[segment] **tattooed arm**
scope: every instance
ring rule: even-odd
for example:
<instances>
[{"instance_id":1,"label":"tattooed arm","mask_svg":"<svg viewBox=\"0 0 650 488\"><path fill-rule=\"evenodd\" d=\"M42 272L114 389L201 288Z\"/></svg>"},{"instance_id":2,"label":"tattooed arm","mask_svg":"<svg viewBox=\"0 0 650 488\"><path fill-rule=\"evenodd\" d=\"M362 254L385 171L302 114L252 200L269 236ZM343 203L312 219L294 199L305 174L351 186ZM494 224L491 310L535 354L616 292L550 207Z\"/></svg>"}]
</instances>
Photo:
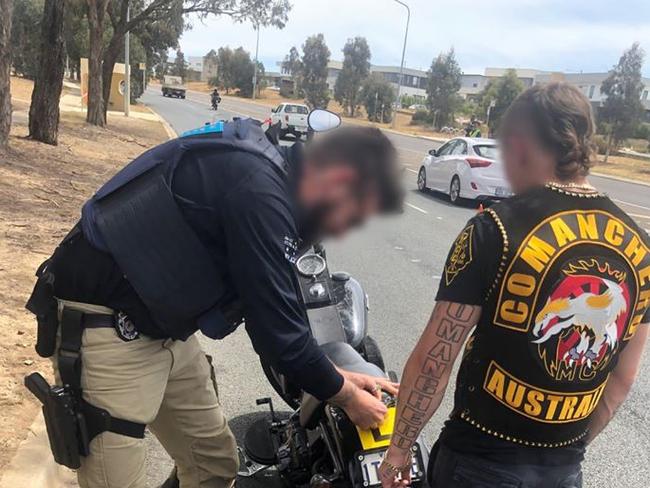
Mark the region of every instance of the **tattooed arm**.
<instances>
[{"instance_id":1,"label":"tattooed arm","mask_svg":"<svg viewBox=\"0 0 650 488\"><path fill-rule=\"evenodd\" d=\"M383 488L407 486L410 469L411 449L421 431L440 405L449 380L453 364L468 334L478 321L482 307L442 301L438 301L435 306L429 322L416 347L409 358L405 367L398 397L395 427L390 447L385 458L388 463L380 466L380 474ZM398 467L409 466L402 474L403 481L397 481L395 472L389 466Z\"/></svg>"}]
</instances>

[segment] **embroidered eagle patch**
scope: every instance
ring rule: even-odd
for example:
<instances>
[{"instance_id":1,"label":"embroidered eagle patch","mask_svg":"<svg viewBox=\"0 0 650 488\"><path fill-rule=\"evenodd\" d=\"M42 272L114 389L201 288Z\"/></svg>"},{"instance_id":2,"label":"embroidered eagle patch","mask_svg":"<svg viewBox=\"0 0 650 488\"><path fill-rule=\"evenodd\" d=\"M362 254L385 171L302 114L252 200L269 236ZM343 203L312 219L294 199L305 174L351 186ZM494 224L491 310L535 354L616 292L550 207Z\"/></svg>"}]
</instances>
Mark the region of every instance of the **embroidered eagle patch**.
<instances>
[{"instance_id":1,"label":"embroidered eagle patch","mask_svg":"<svg viewBox=\"0 0 650 488\"><path fill-rule=\"evenodd\" d=\"M467 267L471 263L473 258L472 242L473 230L474 226L473 224L466 227L457 238L453 245L453 249L447 261L445 268L445 280L447 285L450 285L457 275Z\"/></svg>"}]
</instances>

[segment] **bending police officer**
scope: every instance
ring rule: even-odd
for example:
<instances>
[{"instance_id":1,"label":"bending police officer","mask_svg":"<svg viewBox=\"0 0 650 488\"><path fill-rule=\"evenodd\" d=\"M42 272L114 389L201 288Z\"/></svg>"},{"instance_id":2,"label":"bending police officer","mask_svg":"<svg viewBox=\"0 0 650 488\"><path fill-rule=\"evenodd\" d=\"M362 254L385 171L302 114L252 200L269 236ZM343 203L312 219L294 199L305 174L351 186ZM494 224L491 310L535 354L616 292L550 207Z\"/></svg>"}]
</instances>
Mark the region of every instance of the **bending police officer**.
<instances>
[{"instance_id":1,"label":"bending police officer","mask_svg":"<svg viewBox=\"0 0 650 488\"><path fill-rule=\"evenodd\" d=\"M211 339L222 339L244 321L255 351L308 393L341 406L356 424L367 427L381 423L387 409L378 399L377 385L395 393L396 384L339 370L325 356L312 337L297 291L292 265L302 248L325 236L340 236L372 215L400 210L403 199L395 148L379 130L368 128L341 128L324 135L309 146L280 147L263 133L259 123L249 119L215 124L149 150L121 170L83 206L81 220L41 269L34 297L51 295L54 299L55 320L50 308L35 306L48 300L32 300L30 308L39 315L39 352L54 353L55 364L64 383L77 382L89 417L100 408L112 417L106 431L96 432L77 472L82 488L145 487L143 425L147 425L174 459L182 487L227 487L233 484L238 465L235 441L220 408L208 363L194 333L198 330ZM118 427L143 426L135 433ZM57 332L61 337L59 349L53 350Z\"/></svg>"}]
</instances>

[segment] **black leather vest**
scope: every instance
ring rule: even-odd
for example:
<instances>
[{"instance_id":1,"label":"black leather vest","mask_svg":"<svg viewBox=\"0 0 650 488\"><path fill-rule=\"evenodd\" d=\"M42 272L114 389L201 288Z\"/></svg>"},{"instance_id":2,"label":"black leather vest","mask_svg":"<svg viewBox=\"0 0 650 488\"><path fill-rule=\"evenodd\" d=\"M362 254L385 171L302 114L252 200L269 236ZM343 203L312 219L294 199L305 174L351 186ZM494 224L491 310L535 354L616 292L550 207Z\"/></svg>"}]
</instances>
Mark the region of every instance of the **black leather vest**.
<instances>
[{"instance_id":1,"label":"black leather vest","mask_svg":"<svg viewBox=\"0 0 650 488\"><path fill-rule=\"evenodd\" d=\"M557 186L538 189L487 209L503 235L502 259L495 280L484 305L481 319L467 346L458 377L454 414L488 434L528 446L559 447L575 442L586 434L590 416L598 404L618 356L632 337L650 303L650 253L647 234L607 198L597 194L582 196Z\"/></svg>"}]
</instances>

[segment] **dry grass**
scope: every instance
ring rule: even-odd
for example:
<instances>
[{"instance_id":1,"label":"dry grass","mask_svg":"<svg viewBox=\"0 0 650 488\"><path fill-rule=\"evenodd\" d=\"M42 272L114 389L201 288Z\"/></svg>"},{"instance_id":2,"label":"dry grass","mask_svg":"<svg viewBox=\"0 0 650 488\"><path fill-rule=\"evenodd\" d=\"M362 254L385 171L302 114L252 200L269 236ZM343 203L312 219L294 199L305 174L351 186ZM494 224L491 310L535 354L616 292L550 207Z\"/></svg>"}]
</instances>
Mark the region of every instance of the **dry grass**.
<instances>
[{"instance_id":1,"label":"dry grass","mask_svg":"<svg viewBox=\"0 0 650 488\"><path fill-rule=\"evenodd\" d=\"M618 155L610 156L607 163L602 162L603 156L599 156L599 163L593 169L594 172L617 177L625 178L646 183L650 183L650 158L644 159Z\"/></svg>"},{"instance_id":2,"label":"dry grass","mask_svg":"<svg viewBox=\"0 0 650 488\"><path fill-rule=\"evenodd\" d=\"M8 463L38 411L37 403L22 385L24 375L35 370L50 372L49 361L39 358L34 351L35 333L35 318L23 309L34 282L34 271L40 263L49 256L56 245L78 219L81 205L101 184L127 162L151 146L167 139L161 123L109 116L109 127L104 129L86 125L83 113L62 113L59 146L51 146L26 139L24 103L16 99L14 105L14 121L8 150L0 151L0 289L0 298L3 308L0 321L0 471ZM29 99L30 83L25 80L12 79L12 93L19 97Z\"/></svg>"},{"instance_id":3,"label":"dry grass","mask_svg":"<svg viewBox=\"0 0 650 488\"><path fill-rule=\"evenodd\" d=\"M12 102L30 102L33 89L33 81L25 79L11 76L10 81L10 89L12 96Z\"/></svg>"}]
</instances>

